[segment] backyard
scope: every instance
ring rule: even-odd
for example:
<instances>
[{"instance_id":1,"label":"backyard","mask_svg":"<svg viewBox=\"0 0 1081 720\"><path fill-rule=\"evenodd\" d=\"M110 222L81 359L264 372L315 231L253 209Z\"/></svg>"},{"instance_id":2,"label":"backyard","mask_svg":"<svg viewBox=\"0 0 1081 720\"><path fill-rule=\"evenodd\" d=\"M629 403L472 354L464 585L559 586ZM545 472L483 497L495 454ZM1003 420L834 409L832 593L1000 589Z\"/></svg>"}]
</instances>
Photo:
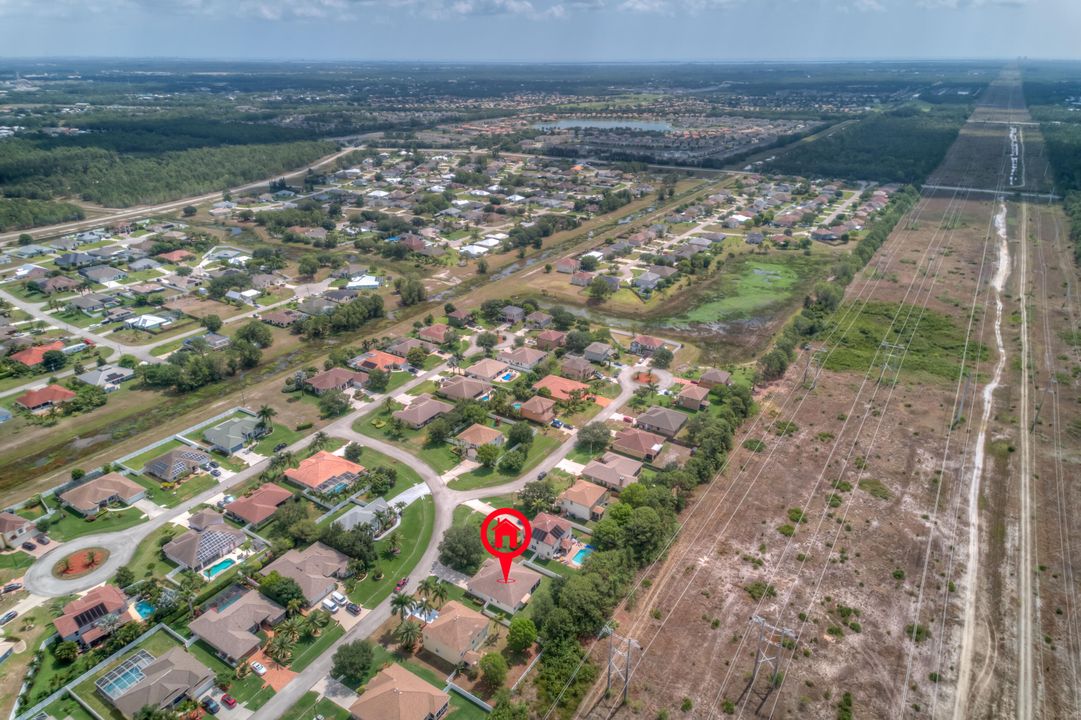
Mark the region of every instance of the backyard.
<instances>
[{"instance_id":1,"label":"backyard","mask_svg":"<svg viewBox=\"0 0 1081 720\"><path fill-rule=\"evenodd\" d=\"M384 550L387 543L385 539L376 543L376 548L381 559L376 566L385 574L381 580L374 580L373 572L358 582L349 594L350 599L367 608L373 607L390 595L399 579L407 575L414 568L426 549L434 527L434 502L430 496L425 496L410 504L402 514L400 525L397 530L401 538L401 546L400 553L392 559L385 559Z\"/></svg>"},{"instance_id":2,"label":"backyard","mask_svg":"<svg viewBox=\"0 0 1081 720\"><path fill-rule=\"evenodd\" d=\"M130 507L122 509L101 511L94 519L84 518L66 508L60 510L53 517L59 519L49 526L48 531L49 536L58 541L62 542L86 535L109 532L117 532L137 525L147 520L146 516L139 508Z\"/></svg>"},{"instance_id":3,"label":"backyard","mask_svg":"<svg viewBox=\"0 0 1081 720\"><path fill-rule=\"evenodd\" d=\"M137 475L129 478L147 489L147 498L156 504L166 508L171 508L215 486L219 480L208 473L200 473L186 478L180 485L170 490L163 488L162 483L156 479L145 475Z\"/></svg>"}]
</instances>

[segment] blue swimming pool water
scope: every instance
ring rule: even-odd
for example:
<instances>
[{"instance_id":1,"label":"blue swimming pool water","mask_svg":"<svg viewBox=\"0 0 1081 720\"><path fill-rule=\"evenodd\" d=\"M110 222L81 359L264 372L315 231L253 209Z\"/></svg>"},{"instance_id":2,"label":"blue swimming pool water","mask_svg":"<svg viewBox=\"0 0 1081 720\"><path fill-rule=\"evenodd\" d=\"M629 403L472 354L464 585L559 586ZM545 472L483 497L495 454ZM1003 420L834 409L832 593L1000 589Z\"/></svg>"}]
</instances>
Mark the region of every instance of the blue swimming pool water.
<instances>
[{"instance_id":1,"label":"blue swimming pool water","mask_svg":"<svg viewBox=\"0 0 1081 720\"><path fill-rule=\"evenodd\" d=\"M153 605L147 601L141 600L135 604L135 609L139 616L144 620L153 614L155 609Z\"/></svg>"},{"instance_id":2,"label":"blue swimming pool water","mask_svg":"<svg viewBox=\"0 0 1081 720\"><path fill-rule=\"evenodd\" d=\"M505 381L510 381L514 376L513 372L507 372L502 376L502 380Z\"/></svg>"},{"instance_id":3,"label":"blue swimming pool water","mask_svg":"<svg viewBox=\"0 0 1081 720\"><path fill-rule=\"evenodd\" d=\"M581 565L584 561L594 550L593 546L587 545L581 549L574 555L573 563Z\"/></svg>"},{"instance_id":4,"label":"blue swimming pool water","mask_svg":"<svg viewBox=\"0 0 1081 720\"><path fill-rule=\"evenodd\" d=\"M211 566L204 571L205 575L209 578L213 578L218 574L234 565L236 561L231 558L227 558L220 561Z\"/></svg>"}]
</instances>

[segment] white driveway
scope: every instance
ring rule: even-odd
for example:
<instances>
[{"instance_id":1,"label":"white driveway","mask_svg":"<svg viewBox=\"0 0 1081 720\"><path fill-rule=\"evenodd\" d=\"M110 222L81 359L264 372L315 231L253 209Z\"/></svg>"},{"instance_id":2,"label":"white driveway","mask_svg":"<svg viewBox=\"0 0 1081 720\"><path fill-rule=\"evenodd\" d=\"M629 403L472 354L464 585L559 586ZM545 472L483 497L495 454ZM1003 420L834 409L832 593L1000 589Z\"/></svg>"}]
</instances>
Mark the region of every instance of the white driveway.
<instances>
[{"instance_id":1,"label":"white driveway","mask_svg":"<svg viewBox=\"0 0 1081 720\"><path fill-rule=\"evenodd\" d=\"M421 482L412 486L388 501L392 506L401 503L408 505L420 498L431 494L431 490L426 483Z\"/></svg>"},{"instance_id":2,"label":"white driveway","mask_svg":"<svg viewBox=\"0 0 1081 720\"><path fill-rule=\"evenodd\" d=\"M148 518L152 519L165 512L165 509L147 498L144 498L134 503L134 506L146 514Z\"/></svg>"},{"instance_id":3,"label":"white driveway","mask_svg":"<svg viewBox=\"0 0 1081 720\"><path fill-rule=\"evenodd\" d=\"M556 468L576 476L579 475L584 468L583 464L564 458L556 466Z\"/></svg>"}]
</instances>

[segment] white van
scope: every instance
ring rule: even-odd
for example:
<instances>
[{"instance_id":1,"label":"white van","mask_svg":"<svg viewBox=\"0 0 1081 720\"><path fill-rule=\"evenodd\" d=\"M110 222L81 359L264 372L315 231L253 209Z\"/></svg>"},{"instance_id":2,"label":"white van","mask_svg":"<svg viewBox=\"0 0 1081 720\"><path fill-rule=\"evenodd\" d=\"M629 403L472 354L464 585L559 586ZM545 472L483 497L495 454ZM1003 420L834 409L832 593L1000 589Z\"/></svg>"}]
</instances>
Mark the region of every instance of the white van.
<instances>
[{"instance_id":1,"label":"white van","mask_svg":"<svg viewBox=\"0 0 1081 720\"><path fill-rule=\"evenodd\" d=\"M335 613L338 609L337 603L332 599L328 597L322 601L322 607L327 611L331 613Z\"/></svg>"},{"instance_id":2,"label":"white van","mask_svg":"<svg viewBox=\"0 0 1081 720\"><path fill-rule=\"evenodd\" d=\"M348 601L346 597L341 592L335 591L330 594L330 598L339 606L344 606Z\"/></svg>"}]
</instances>

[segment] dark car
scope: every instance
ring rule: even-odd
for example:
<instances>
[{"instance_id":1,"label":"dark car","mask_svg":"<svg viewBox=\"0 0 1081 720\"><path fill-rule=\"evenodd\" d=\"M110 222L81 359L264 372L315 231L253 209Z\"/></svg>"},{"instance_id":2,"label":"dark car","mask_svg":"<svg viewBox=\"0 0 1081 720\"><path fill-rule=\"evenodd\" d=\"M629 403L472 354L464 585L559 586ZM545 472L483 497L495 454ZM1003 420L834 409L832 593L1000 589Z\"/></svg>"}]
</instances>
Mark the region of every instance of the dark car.
<instances>
[{"instance_id":1,"label":"dark car","mask_svg":"<svg viewBox=\"0 0 1081 720\"><path fill-rule=\"evenodd\" d=\"M358 616L361 612L361 606L355 603L348 603L346 606L346 610L350 615Z\"/></svg>"},{"instance_id":2,"label":"dark car","mask_svg":"<svg viewBox=\"0 0 1081 720\"><path fill-rule=\"evenodd\" d=\"M281 451L288 447L287 443L282 442L282 443L277 444L274 449L275 454L276 453Z\"/></svg>"},{"instance_id":3,"label":"dark car","mask_svg":"<svg viewBox=\"0 0 1081 720\"><path fill-rule=\"evenodd\" d=\"M43 546L48 545L50 542L49 538L46 535L42 534L34 538L37 543Z\"/></svg>"},{"instance_id":4,"label":"dark car","mask_svg":"<svg viewBox=\"0 0 1081 720\"><path fill-rule=\"evenodd\" d=\"M221 470L219 469L214 469L210 471L212 476L215 477L220 477L221 475Z\"/></svg>"},{"instance_id":5,"label":"dark car","mask_svg":"<svg viewBox=\"0 0 1081 720\"><path fill-rule=\"evenodd\" d=\"M21 547L26 550L30 551L35 550L37 546L33 543L29 541L22 543Z\"/></svg>"},{"instance_id":6,"label":"dark car","mask_svg":"<svg viewBox=\"0 0 1081 720\"><path fill-rule=\"evenodd\" d=\"M3 593L7 593L16 591L22 589L23 586L22 583L17 582L13 582L7 584L3 586L2 591Z\"/></svg>"},{"instance_id":7,"label":"dark car","mask_svg":"<svg viewBox=\"0 0 1081 720\"><path fill-rule=\"evenodd\" d=\"M211 714L215 714L220 711L221 707L212 697L205 697L201 702L202 707Z\"/></svg>"},{"instance_id":8,"label":"dark car","mask_svg":"<svg viewBox=\"0 0 1081 720\"><path fill-rule=\"evenodd\" d=\"M208 465L212 468L217 468L219 467L219 463L215 461L211 461Z\"/></svg>"},{"instance_id":9,"label":"dark car","mask_svg":"<svg viewBox=\"0 0 1081 720\"><path fill-rule=\"evenodd\" d=\"M228 708L232 708L236 707L237 703L236 699L231 696L225 693L221 698L221 702Z\"/></svg>"},{"instance_id":10,"label":"dark car","mask_svg":"<svg viewBox=\"0 0 1081 720\"><path fill-rule=\"evenodd\" d=\"M0 616L0 625L4 625L14 619L19 614L13 610L6 613L2 616Z\"/></svg>"}]
</instances>

